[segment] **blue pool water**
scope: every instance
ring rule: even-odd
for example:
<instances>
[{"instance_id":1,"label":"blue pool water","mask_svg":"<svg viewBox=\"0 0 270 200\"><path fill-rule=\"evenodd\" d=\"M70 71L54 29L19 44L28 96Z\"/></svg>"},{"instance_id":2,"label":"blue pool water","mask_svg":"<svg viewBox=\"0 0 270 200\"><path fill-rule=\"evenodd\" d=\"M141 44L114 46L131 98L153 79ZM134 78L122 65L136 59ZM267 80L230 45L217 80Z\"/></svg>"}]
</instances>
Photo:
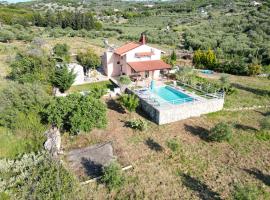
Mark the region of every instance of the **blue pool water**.
<instances>
[{"instance_id":1,"label":"blue pool water","mask_svg":"<svg viewBox=\"0 0 270 200\"><path fill-rule=\"evenodd\" d=\"M163 87L156 88L154 89L156 90L152 91L164 100L170 103L175 104L181 104L187 102L193 101L193 98L189 96L188 95L174 89L168 86Z\"/></svg>"}]
</instances>

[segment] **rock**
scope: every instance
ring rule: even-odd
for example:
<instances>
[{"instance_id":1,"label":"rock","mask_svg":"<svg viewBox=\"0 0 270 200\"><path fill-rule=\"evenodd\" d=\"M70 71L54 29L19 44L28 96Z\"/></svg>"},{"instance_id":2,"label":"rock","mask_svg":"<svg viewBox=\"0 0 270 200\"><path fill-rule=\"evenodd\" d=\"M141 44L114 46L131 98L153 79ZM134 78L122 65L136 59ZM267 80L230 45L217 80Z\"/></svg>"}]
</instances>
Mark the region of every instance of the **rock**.
<instances>
[{"instance_id":1,"label":"rock","mask_svg":"<svg viewBox=\"0 0 270 200\"><path fill-rule=\"evenodd\" d=\"M45 134L47 138L46 143L45 141L44 146L45 150L49 151L52 155L56 155L60 152L61 144L61 135L59 129L56 127L51 127L47 132L46 130Z\"/></svg>"}]
</instances>

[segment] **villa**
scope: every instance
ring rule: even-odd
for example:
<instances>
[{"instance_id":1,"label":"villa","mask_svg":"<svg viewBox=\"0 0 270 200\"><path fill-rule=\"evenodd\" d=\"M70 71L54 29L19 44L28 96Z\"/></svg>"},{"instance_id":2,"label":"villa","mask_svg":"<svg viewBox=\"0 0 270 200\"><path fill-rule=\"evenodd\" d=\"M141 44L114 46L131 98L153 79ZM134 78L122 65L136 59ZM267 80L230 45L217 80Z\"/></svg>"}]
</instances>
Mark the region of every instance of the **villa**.
<instances>
[{"instance_id":1,"label":"villa","mask_svg":"<svg viewBox=\"0 0 270 200\"><path fill-rule=\"evenodd\" d=\"M141 34L141 38L140 38L139 42L131 42L117 48L115 48L107 44L107 49L102 58L102 64L105 74L109 77L114 77L122 75L135 76L142 78L147 78L158 79L161 73L165 72L171 68L171 66L161 60L161 54L165 52L156 48L150 46L146 44L147 40L145 34Z\"/></svg>"}]
</instances>

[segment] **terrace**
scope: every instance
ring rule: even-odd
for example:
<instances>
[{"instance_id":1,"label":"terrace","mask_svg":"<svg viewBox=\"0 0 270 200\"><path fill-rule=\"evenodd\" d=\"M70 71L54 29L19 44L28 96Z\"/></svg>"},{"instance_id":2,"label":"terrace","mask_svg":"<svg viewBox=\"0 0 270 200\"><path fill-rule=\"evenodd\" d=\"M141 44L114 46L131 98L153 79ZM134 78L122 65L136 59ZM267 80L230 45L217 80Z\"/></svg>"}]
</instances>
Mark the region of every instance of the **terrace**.
<instances>
[{"instance_id":1,"label":"terrace","mask_svg":"<svg viewBox=\"0 0 270 200\"><path fill-rule=\"evenodd\" d=\"M158 124L164 124L173 122L185 119L192 117L196 117L209 113L218 111L223 109L224 101L224 97L223 93L207 93L198 89L192 87L186 84L179 82L174 82L174 84L166 85L155 87L152 85L148 88L134 89L133 92L139 97L140 101L141 108L149 115L152 120Z\"/></svg>"}]
</instances>

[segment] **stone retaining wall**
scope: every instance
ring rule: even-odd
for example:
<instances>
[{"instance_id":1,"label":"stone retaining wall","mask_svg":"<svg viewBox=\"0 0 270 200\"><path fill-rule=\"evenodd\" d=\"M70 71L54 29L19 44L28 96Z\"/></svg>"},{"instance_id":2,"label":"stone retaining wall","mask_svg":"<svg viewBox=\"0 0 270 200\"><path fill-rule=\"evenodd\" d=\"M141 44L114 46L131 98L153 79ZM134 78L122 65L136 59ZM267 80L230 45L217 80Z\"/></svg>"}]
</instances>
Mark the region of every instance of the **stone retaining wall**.
<instances>
[{"instance_id":1,"label":"stone retaining wall","mask_svg":"<svg viewBox=\"0 0 270 200\"><path fill-rule=\"evenodd\" d=\"M140 98L140 105L143 111L156 123L160 125L169 123L174 122L192 117L198 117L202 115L203 114L219 111L223 109L224 99L213 99L197 102L192 102L180 105L174 105L163 107L156 108L144 100Z\"/></svg>"}]
</instances>

